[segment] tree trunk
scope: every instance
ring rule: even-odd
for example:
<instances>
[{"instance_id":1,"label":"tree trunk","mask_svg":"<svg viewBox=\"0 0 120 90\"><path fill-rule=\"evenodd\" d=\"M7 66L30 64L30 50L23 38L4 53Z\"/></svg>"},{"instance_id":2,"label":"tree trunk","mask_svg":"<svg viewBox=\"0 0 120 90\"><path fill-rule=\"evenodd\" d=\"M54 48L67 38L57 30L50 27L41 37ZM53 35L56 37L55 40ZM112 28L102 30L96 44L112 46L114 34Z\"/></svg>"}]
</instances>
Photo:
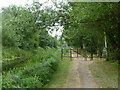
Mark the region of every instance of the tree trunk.
<instances>
[{"instance_id":1,"label":"tree trunk","mask_svg":"<svg viewBox=\"0 0 120 90\"><path fill-rule=\"evenodd\" d=\"M106 58L108 54L107 51L107 42L106 37L106 33L104 31L105 42L105 46L106 56Z\"/></svg>"}]
</instances>

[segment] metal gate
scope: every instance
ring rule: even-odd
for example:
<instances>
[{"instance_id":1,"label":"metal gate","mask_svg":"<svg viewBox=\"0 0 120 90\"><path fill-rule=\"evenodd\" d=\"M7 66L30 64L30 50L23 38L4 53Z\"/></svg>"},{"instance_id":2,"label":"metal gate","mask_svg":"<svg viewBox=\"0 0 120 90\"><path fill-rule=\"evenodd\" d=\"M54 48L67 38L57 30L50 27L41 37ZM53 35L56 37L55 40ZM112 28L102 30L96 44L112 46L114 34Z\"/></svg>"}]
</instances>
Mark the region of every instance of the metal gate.
<instances>
[{"instance_id":1,"label":"metal gate","mask_svg":"<svg viewBox=\"0 0 120 90\"><path fill-rule=\"evenodd\" d=\"M61 59L63 59L63 57L69 57L72 61L72 58L78 58L79 57L78 54L78 50L80 49L75 50L72 48L68 49L68 48L61 48ZM66 50L67 49L69 51L69 55L65 56L64 55L64 50Z\"/></svg>"}]
</instances>

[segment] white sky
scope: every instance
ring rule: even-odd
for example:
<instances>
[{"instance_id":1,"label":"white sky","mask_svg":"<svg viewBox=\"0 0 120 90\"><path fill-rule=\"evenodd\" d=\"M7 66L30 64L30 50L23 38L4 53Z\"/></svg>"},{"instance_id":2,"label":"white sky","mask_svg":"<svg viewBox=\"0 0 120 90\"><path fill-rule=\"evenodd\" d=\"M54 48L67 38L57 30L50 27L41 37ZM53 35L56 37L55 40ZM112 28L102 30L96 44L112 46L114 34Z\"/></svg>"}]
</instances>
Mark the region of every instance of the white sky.
<instances>
[{"instance_id":1,"label":"white sky","mask_svg":"<svg viewBox=\"0 0 120 90\"><path fill-rule=\"evenodd\" d=\"M14 5L12 4L19 6L19 5L23 6L27 3L31 4L32 2L32 0L0 0L0 9L3 7L8 7L10 5Z\"/></svg>"},{"instance_id":2,"label":"white sky","mask_svg":"<svg viewBox=\"0 0 120 90\"><path fill-rule=\"evenodd\" d=\"M34 0L0 0L0 10L4 7L8 7L10 5L23 6L27 5L25 4L31 5L33 1ZM56 29L52 34L49 35L52 35L54 37L56 35L61 36L62 32L61 33L62 27L59 27L59 29L56 33ZM52 6L52 3L51 0L36 0L34 1L39 1L41 3L47 2L48 3L44 6ZM63 1L61 0L57 0L57 3L58 2ZM52 0L52 1L56 1L56 0Z\"/></svg>"}]
</instances>

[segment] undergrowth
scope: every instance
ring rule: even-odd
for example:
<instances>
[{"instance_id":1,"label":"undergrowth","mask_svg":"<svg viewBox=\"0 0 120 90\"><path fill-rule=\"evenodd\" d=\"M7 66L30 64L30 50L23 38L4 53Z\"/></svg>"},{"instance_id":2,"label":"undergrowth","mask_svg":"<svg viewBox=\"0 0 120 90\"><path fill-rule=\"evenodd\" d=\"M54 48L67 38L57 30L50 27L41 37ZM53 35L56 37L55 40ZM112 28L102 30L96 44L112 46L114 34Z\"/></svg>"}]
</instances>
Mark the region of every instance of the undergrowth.
<instances>
[{"instance_id":1,"label":"undergrowth","mask_svg":"<svg viewBox=\"0 0 120 90\"><path fill-rule=\"evenodd\" d=\"M40 88L42 87L49 82L50 78L54 71L56 71L57 66L61 59L60 58L60 50L56 50L55 48L51 48L47 47L46 49L40 48L36 49L31 52L26 53L26 56L25 57L29 56L28 60L24 66L20 67L13 67L15 68L8 70L10 71L3 71L2 74L2 87L5 88Z\"/></svg>"}]
</instances>

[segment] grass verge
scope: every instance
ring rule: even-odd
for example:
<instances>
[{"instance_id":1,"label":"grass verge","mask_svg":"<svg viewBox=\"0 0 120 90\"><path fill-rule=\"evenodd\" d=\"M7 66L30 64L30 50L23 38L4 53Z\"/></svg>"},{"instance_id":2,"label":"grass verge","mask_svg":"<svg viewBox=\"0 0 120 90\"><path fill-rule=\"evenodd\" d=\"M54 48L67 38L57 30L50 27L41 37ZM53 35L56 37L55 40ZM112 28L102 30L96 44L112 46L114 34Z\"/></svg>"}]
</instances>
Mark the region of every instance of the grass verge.
<instances>
[{"instance_id":1,"label":"grass verge","mask_svg":"<svg viewBox=\"0 0 120 90\"><path fill-rule=\"evenodd\" d=\"M109 62L104 60L100 60L96 59L95 63L94 61L90 66L89 64L89 69L90 69L93 75L96 79L100 88L118 88L118 67L115 67L117 66Z\"/></svg>"},{"instance_id":2,"label":"grass verge","mask_svg":"<svg viewBox=\"0 0 120 90\"><path fill-rule=\"evenodd\" d=\"M50 82L43 88L63 88L66 82L67 78L69 74L69 68L71 64L71 62L69 58L63 58L63 59L59 64L56 72L54 72L54 74L52 76Z\"/></svg>"}]
</instances>

